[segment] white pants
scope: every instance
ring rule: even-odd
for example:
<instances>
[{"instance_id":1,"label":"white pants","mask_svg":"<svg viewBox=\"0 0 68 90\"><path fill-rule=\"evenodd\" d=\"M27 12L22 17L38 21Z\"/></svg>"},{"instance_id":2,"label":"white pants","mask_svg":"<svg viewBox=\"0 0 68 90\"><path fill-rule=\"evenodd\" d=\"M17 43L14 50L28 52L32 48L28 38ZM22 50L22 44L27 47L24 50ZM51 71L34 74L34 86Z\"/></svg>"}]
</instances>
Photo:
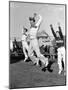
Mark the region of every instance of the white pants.
<instances>
[{"instance_id":1,"label":"white pants","mask_svg":"<svg viewBox=\"0 0 68 90\"><path fill-rule=\"evenodd\" d=\"M58 48L57 52L58 50L58 60L59 72L57 73L61 74L62 68L63 70L62 65L62 59L64 63L64 71L65 69L65 47L62 47Z\"/></svg>"},{"instance_id":2,"label":"white pants","mask_svg":"<svg viewBox=\"0 0 68 90\"><path fill-rule=\"evenodd\" d=\"M37 60L37 65L39 60L46 66L48 65L48 58L45 58L40 52L39 45L38 44L38 40L36 39L32 39L30 42L29 51L30 49L29 53L30 51L30 54L32 54L32 50L34 50L36 54L38 59Z\"/></svg>"},{"instance_id":3,"label":"white pants","mask_svg":"<svg viewBox=\"0 0 68 90\"><path fill-rule=\"evenodd\" d=\"M24 60L25 62L28 57L27 53L28 52L28 47L29 49L27 42L26 41L22 41L23 51L23 52L25 56L25 60ZM27 52L25 51L27 50Z\"/></svg>"},{"instance_id":4,"label":"white pants","mask_svg":"<svg viewBox=\"0 0 68 90\"><path fill-rule=\"evenodd\" d=\"M26 61L29 55L30 59L34 62L32 63L36 63L37 59L38 60L34 55L32 47L30 51L30 49L26 41L22 41L23 48L23 52L25 56L24 62L25 61ZM28 54L26 53L28 52ZM27 49L27 52L26 51Z\"/></svg>"}]
</instances>

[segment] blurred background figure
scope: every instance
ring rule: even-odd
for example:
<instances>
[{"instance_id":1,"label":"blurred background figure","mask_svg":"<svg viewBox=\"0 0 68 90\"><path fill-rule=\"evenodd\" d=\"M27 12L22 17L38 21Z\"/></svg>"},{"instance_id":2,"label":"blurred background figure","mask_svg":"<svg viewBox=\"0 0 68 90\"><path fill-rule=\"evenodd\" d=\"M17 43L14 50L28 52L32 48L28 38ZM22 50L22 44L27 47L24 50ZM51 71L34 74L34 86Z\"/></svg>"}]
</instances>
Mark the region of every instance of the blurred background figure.
<instances>
[{"instance_id":1,"label":"blurred background figure","mask_svg":"<svg viewBox=\"0 0 68 90\"><path fill-rule=\"evenodd\" d=\"M17 52L18 47L16 38L14 38L13 45L13 52L16 51Z\"/></svg>"},{"instance_id":2,"label":"blurred background figure","mask_svg":"<svg viewBox=\"0 0 68 90\"><path fill-rule=\"evenodd\" d=\"M23 26L22 33L22 42L23 52L25 56L24 62L25 61L26 61L28 57L28 47L29 49L27 41L28 32L28 29L24 27Z\"/></svg>"}]
</instances>

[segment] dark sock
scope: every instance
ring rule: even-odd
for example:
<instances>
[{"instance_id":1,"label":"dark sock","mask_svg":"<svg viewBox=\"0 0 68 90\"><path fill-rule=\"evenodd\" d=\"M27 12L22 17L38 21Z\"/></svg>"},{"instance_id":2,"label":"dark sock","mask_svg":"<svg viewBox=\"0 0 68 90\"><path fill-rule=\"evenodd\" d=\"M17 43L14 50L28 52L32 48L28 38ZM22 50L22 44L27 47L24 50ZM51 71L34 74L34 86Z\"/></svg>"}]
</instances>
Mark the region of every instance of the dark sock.
<instances>
[{"instance_id":1,"label":"dark sock","mask_svg":"<svg viewBox=\"0 0 68 90\"><path fill-rule=\"evenodd\" d=\"M41 69L43 70L42 71L46 72L44 71L46 71L46 67L45 67Z\"/></svg>"},{"instance_id":2,"label":"dark sock","mask_svg":"<svg viewBox=\"0 0 68 90\"><path fill-rule=\"evenodd\" d=\"M41 68L42 64L41 61L39 59L39 65Z\"/></svg>"},{"instance_id":3,"label":"dark sock","mask_svg":"<svg viewBox=\"0 0 68 90\"><path fill-rule=\"evenodd\" d=\"M47 65L47 69L49 72L53 72L53 69L51 69L51 64L52 66L53 62L49 62L48 67Z\"/></svg>"}]
</instances>

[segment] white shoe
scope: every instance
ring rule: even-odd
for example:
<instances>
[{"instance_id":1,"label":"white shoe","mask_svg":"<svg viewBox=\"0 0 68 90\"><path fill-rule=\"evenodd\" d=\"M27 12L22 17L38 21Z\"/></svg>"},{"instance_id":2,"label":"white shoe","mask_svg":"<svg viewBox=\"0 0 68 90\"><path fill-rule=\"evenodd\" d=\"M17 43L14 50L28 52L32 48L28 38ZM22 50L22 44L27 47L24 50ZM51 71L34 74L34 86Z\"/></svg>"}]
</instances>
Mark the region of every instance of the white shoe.
<instances>
[{"instance_id":1,"label":"white shoe","mask_svg":"<svg viewBox=\"0 0 68 90\"><path fill-rule=\"evenodd\" d=\"M58 74L61 74L62 70L59 70Z\"/></svg>"}]
</instances>

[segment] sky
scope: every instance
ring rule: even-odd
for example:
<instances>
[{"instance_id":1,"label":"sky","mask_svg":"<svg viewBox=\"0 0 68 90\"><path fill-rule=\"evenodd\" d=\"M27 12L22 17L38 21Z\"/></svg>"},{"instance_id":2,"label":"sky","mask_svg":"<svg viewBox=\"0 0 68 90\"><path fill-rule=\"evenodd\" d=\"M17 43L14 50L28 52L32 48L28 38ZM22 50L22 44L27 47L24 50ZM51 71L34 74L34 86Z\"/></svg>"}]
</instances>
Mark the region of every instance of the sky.
<instances>
[{"instance_id":1,"label":"sky","mask_svg":"<svg viewBox=\"0 0 68 90\"><path fill-rule=\"evenodd\" d=\"M41 15L43 19L42 23L40 27L40 28L39 32L40 31L44 30L46 32L51 36L53 36L50 28L50 24L52 24L54 28L55 31L59 30L58 29L58 25L57 24L59 21L62 29L63 36L64 34L65 36L65 6L63 5L58 5L46 4L42 4L30 3L26 3L22 2L24 3L16 2L10 2L10 37L12 40L15 36L17 39L21 39L22 33L21 34L22 30L23 26L24 26L29 29L30 28L29 17L34 15L32 14L35 13L36 13Z\"/></svg>"}]
</instances>

